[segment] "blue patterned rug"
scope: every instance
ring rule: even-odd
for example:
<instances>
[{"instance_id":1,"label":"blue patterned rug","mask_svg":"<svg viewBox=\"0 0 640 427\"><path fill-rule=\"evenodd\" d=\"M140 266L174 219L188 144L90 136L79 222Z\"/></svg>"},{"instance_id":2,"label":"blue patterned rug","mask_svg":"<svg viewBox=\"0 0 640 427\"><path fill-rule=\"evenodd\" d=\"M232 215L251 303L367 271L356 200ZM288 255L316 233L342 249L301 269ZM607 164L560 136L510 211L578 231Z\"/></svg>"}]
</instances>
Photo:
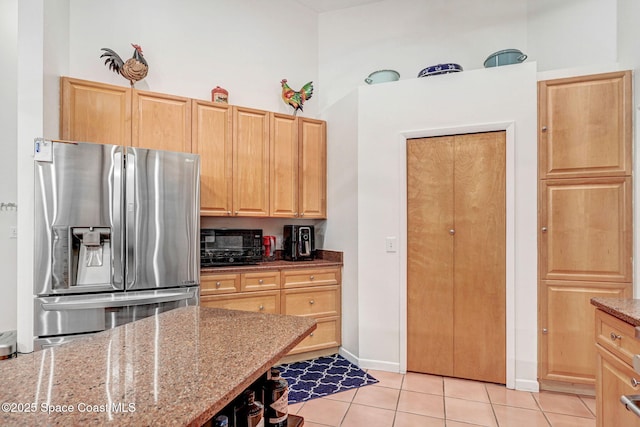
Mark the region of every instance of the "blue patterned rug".
<instances>
[{"instance_id":1,"label":"blue patterned rug","mask_svg":"<svg viewBox=\"0 0 640 427\"><path fill-rule=\"evenodd\" d=\"M299 362L278 365L282 377L287 380L289 387L289 404L298 403L366 385L377 383L376 379L336 353L335 355Z\"/></svg>"}]
</instances>

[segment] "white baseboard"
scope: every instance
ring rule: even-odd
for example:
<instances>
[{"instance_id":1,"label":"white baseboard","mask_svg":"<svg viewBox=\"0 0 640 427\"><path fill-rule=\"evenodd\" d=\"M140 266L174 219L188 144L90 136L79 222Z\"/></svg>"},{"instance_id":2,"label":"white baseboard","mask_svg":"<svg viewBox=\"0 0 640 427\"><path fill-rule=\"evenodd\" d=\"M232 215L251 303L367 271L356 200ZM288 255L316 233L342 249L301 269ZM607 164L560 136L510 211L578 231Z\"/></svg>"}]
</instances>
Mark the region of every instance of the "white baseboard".
<instances>
[{"instance_id":1,"label":"white baseboard","mask_svg":"<svg viewBox=\"0 0 640 427\"><path fill-rule=\"evenodd\" d=\"M339 349L339 354L362 369L372 369L376 370L392 372L396 373L400 372L400 367L399 363L388 362L384 361L365 359L360 358L356 356L352 353L342 347Z\"/></svg>"},{"instance_id":2,"label":"white baseboard","mask_svg":"<svg viewBox=\"0 0 640 427\"><path fill-rule=\"evenodd\" d=\"M539 392L539 385L538 381L530 380L516 379L515 382L515 389L521 391L535 392Z\"/></svg>"}]
</instances>

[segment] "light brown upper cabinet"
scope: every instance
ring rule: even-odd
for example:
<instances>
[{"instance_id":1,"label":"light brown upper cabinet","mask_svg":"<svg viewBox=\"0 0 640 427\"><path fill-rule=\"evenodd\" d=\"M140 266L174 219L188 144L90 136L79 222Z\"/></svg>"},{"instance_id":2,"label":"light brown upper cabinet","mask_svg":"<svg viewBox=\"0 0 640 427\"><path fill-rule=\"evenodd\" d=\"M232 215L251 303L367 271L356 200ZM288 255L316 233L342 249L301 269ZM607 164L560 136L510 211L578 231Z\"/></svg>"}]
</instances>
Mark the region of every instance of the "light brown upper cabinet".
<instances>
[{"instance_id":1,"label":"light brown upper cabinet","mask_svg":"<svg viewBox=\"0 0 640 427\"><path fill-rule=\"evenodd\" d=\"M131 108L132 92L130 88L65 77L60 79L60 99L61 103L60 114L60 138L67 140L127 146L131 145Z\"/></svg>"},{"instance_id":2,"label":"light brown upper cabinet","mask_svg":"<svg viewBox=\"0 0 640 427\"><path fill-rule=\"evenodd\" d=\"M233 106L233 147L232 152L233 162L232 166L233 198L232 215L260 217L269 216L269 129L270 125L269 112L265 111Z\"/></svg>"},{"instance_id":3,"label":"light brown upper cabinet","mask_svg":"<svg viewBox=\"0 0 640 427\"><path fill-rule=\"evenodd\" d=\"M300 216L306 218L326 218L326 122L307 118L299 118L299 208Z\"/></svg>"},{"instance_id":4,"label":"light brown upper cabinet","mask_svg":"<svg viewBox=\"0 0 640 427\"><path fill-rule=\"evenodd\" d=\"M191 99L167 95L66 77L61 77L60 135L62 139L174 151L191 152Z\"/></svg>"},{"instance_id":5,"label":"light brown upper cabinet","mask_svg":"<svg viewBox=\"0 0 640 427\"><path fill-rule=\"evenodd\" d=\"M298 218L326 218L326 122L312 119L272 113L271 120L270 216L275 217Z\"/></svg>"},{"instance_id":6,"label":"light brown upper cabinet","mask_svg":"<svg viewBox=\"0 0 640 427\"><path fill-rule=\"evenodd\" d=\"M201 214L211 216L228 216L232 214L232 108L225 104L196 100L192 100L192 152L200 155L201 163Z\"/></svg>"},{"instance_id":7,"label":"light brown upper cabinet","mask_svg":"<svg viewBox=\"0 0 640 427\"><path fill-rule=\"evenodd\" d=\"M186 152L191 152L191 100L187 98L152 92L134 90L132 97L133 104L132 111L132 146L142 148Z\"/></svg>"},{"instance_id":8,"label":"light brown upper cabinet","mask_svg":"<svg viewBox=\"0 0 640 427\"><path fill-rule=\"evenodd\" d=\"M632 103L632 79L630 70L603 74L545 81L539 82L539 178L551 178L624 175L631 175Z\"/></svg>"}]
</instances>

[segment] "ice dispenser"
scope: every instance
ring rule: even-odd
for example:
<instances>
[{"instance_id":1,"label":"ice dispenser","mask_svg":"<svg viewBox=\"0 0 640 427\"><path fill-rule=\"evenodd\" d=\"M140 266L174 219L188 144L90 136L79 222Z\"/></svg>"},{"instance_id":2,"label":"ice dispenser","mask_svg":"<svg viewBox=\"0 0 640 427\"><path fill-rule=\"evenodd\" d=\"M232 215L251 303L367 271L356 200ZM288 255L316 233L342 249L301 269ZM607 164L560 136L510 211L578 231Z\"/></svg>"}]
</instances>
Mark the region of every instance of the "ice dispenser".
<instances>
[{"instance_id":1,"label":"ice dispenser","mask_svg":"<svg viewBox=\"0 0 640 427\"><path fill-rule=\"evenodd\" d=\"M71 286L89 286L109 284L111 280L111 233L110 228L96 227L71 227L71 249L70 254L72 262L72 269L70 277L76 279L72 281Z\"/></svg>"}]
</instances>

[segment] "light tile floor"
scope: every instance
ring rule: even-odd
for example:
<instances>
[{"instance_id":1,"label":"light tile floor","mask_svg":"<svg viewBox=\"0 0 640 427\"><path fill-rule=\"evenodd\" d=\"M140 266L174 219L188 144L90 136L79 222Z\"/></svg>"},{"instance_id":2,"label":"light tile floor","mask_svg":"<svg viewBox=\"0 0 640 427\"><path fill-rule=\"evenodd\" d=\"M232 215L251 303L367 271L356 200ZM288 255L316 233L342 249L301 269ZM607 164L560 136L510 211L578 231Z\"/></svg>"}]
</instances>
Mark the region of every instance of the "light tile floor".
<instances>
[{"instance_id":1,"label":"light tile floor","mask_svg":"<svg viewBox=\"0 0 640 427\"><path fill-rule=\"evenodd\" d=\"M305 427L467 427L477 426L498 427L595 427L595 398L548 392L535 393L510 390L504 386L467 380L413 373L401 374L368 370L380 383L289 406L289 412L303 416L305 420Z\"/></svg>"}]
</instances>

